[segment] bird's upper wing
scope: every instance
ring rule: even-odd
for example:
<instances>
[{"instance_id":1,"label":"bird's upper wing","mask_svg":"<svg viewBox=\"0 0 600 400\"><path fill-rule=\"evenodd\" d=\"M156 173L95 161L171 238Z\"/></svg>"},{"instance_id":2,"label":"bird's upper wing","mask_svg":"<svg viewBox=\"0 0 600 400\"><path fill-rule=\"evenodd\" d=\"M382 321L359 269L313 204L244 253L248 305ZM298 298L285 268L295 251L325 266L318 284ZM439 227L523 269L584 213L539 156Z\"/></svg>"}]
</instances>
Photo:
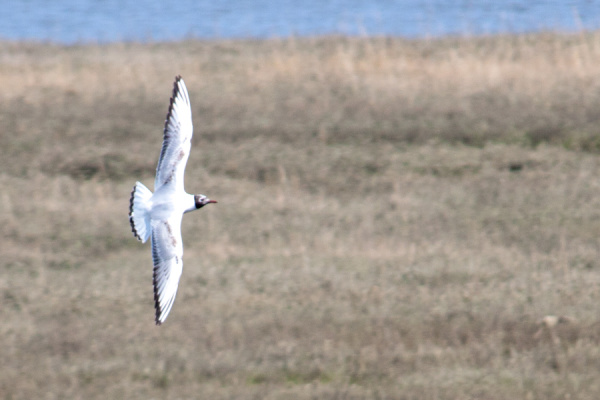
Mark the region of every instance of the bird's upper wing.
<instances>
[{"instance_id":1,"label":"bird's upper wing","mask_svg":"<svg viewBox=\"0 0 600 400\"><path fill-rule=\"evenodd\" d=\"M181 219L182 215L176 215L167 220L152 220L152 235L151 239L154 268L153 278L155 306L156 312L156 324L159 325L165 321L173 305L176 296L178 285L182 271L183 261L182 263L183 249L181 230Z\"/></svg>"},{"instance_id":2,"label":"bird's upper wing","mask_svg":"<svg viewBox=\"0 0 600 400\"><path fill-rule=\"evenodd\" d=\"M184 184L184 173L191 146L191 139L193 134L193 130L190 101L186 87L182 78L177 76L175 82L168 112L165 123L164 130L163 142L156 173L154 190L157 191L161 186L169 184L174 186L174 188L183 190Z\"/></svg>"}]
</instances>

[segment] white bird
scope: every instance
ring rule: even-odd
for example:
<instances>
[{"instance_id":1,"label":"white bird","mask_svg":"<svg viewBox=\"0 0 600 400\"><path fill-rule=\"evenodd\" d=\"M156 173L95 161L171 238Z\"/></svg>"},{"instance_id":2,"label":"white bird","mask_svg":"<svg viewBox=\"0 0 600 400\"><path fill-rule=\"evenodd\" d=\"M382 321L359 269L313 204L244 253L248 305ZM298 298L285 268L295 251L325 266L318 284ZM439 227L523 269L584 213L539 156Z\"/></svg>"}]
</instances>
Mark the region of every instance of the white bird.
<instances>
[{"instance_id":1,"label":"white bird","mask_svg":"<svg viewBox=\"0 0 600 400\"><path fill-rule=\"evenodd\" d=\"M145 243L151 237L152 256L154 265L153 274L154 297L156 313L155 320L157 325L161 325L166 319L174 303L182 270L183 248L181 230L182 214L199 209L207 204L218 203L201 194L194 195L186 193L184 189L184 173L190 150L193 131L190 102L187 90L182 78L177 75L165 123L162 148L157 167L154 188L154 194L140 182L136 182L131 194L129 218L134 237Z\"/></svg>"}]
</instances>

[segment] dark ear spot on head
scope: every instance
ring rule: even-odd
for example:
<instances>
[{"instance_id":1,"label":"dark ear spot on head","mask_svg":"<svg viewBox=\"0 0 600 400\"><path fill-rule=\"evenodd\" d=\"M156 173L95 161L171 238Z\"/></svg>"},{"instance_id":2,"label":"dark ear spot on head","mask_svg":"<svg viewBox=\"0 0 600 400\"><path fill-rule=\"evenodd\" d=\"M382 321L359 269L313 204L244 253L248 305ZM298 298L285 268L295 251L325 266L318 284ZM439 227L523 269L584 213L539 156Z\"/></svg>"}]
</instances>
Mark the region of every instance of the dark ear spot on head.
<instances>
[{"instance_id":1,"label":"dark ear spot on head","mask_svg":"<svg viewBox=\"0 0 600 400\"><path fill-rule=\"evenodd\" d=\"M198 195L194 195L195 205L196 209L198 209L202 207L203 205L200 201L200 196Z\"/></svg>"}]
</instances>

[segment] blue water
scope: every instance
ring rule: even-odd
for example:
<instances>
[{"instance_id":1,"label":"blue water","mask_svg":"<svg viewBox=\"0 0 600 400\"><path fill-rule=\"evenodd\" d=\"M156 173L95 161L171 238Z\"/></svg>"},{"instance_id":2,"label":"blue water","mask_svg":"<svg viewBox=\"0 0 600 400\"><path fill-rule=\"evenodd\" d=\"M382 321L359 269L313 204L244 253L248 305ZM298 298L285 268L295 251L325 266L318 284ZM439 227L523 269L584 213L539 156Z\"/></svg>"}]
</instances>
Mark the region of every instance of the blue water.
<instances>
[{"instance_id":1,"label":"blue water","mask_svg":"<svg viewBox=\"0 0 600 400\"><path fill-rule=\"evenodd\" d=\"M366 35L389 35L409 37L437 36L449 34L488 34L502 32L524 32L548 29L566 31L585 29L596 29L600 27L600 1L583 0L571 1L515 0L511 1L393 0L360 1L356 0L308 0L302 1L280 0L231 0L227 1L187 0L166 1L154 0L50 0L0 0L0 39L49 41L62 43L128 41L153 41L176 40L189 37L216 38L256 37L261 38L331 34Z\"/></svg>"}]
</instances>

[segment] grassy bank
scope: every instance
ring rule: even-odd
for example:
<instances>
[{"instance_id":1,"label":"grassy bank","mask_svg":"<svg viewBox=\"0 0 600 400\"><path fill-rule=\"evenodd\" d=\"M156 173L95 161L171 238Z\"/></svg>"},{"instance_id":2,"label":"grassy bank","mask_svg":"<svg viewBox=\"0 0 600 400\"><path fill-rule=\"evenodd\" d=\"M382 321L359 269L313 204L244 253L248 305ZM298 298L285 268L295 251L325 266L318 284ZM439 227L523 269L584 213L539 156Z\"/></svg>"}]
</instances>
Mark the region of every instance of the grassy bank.
<instances>
[{"instance_id":1,"label":"grassy bank","mask_svg":"<svg viewBox=\"0 0 600 400\"><path fill-rule=\"evenodd\" d=\"M235 399L399 399L596 399L600 394L599 246L600 224L600 112L600 32L575 35L548 34L426 40L324 38L259 41L188 42L67 47L24 43L0 43L0 233L1 360L0 397L13 399L188 398ZM151 185L174 75L184 76L193 106L195 137L186 177L187 191L205 193L220 203L184 218L185 266L176 304L164 327L153 326L150 249L132 238L127 218L129 192L136 179Z\"/></svg>"}]
</instances>

